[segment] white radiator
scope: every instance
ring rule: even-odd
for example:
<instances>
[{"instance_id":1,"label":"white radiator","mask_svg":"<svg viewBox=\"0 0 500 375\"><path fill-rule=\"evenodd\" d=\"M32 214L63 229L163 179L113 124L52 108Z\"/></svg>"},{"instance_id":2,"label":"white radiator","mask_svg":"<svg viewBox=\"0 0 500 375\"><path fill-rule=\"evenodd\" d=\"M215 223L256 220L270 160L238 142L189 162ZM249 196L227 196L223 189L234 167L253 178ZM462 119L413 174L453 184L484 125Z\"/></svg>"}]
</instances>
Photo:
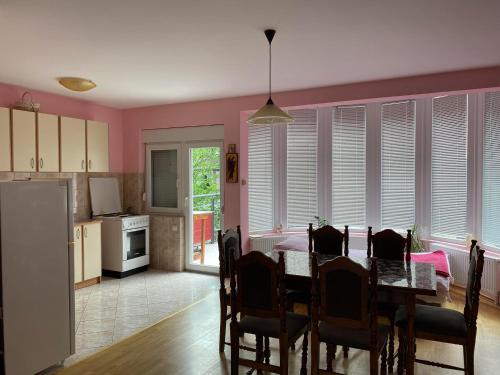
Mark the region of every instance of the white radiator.
<instances>
[{"instance_id":1,"label":"white radiator","mask_svg":"<svg viewBox=\"0 0 500 375\"><path fill-rule=\"evenodd\" d=\"M272 250L273 246L282 241L288 236L284 235L273 235L271 236L250 236L250 250L255 251L259 251L264 252Z\"/></svg>"},{"instance_id":2,"label":"white radiator","mask_svg":"<svg viewBox=\"0 0 500 375\"><path fill-rule=\"evenodd\" d=\"M430 243L430 251L442 250L448 252L451 271L451 273L454 279L454 284L465 288L467 283L469 263L469 253L455 248L451 246L435 243ZM481 294L489 298L493 299L496 303L500 305L499 295L500 289L500 260L486 256L483 270Z\"/></svg>"}]
</instances>

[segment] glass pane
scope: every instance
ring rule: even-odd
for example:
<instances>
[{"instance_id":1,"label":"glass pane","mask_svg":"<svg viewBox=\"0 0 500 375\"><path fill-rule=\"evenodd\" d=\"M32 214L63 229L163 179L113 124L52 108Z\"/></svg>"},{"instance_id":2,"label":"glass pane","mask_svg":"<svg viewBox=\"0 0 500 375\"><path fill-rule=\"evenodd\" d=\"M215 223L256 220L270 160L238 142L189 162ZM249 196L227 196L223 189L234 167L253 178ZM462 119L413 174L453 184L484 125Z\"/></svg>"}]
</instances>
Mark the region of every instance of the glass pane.
<instances>
[{"instance_id":1,"label":"glass pane","mask_svg":"<svg viewBox=\"0 0 500 375\"><path fill-rule=\"evenodd\" d=\"M174 208L178 208L177 172L177 150L151 150L152 190L152 207Z\"/></svg>"}]
</instances>

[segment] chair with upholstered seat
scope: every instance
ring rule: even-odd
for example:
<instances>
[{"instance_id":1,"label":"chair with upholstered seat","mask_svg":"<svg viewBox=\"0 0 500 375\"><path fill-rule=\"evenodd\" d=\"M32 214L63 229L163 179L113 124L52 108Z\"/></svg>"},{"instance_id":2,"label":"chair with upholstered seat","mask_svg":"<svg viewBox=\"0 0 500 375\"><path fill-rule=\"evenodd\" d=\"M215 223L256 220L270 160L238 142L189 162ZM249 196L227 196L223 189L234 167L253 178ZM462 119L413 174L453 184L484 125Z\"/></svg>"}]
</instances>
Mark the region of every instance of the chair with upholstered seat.
<instances>
[{"instance_id":1,"label":"chair with upholstered seat","mask_svg":"<svg viewBox=\"0 0 500 375\"><path fill-rule=\"evenodd\" d=\"M391 229L386 229L374 234L372 232L372 227L368 226L368 240L367 257L373 256L380 259L395 260L405 260L409 262L411 259L411 245L412 239L411 230L407 230L407 234L406 238ZM386 300L384 295L379 295L378 315L388 319L390 328L388 366L389 372L392 372L394 367L394 349L395 327L394 323L396 311L398 310L399 305Z\"/></svg>"},{"instance_id":2,"label":"chair with upholstered seat","mask_svg":"<svg viewBox=\"0 0 500 375\"><path fill-rule=\"evenodd\" d=\"M279 252L279 259L278 264L271 258L260 252L253 251L234 261L231 270L231 375L238 375L239 365L280 374L288 374L288 356L290 345L303 335L303 346L301 375L305 375L307 371L307 357L309 317L302 315L287 312L285 283L285 266L283 252ZM241 333L248 333L255 334L257 338L256 353L256 360L240 358L238 340ZM279 339L279 366L270 364L269 338ZM265 350L262 344L265 338Z\"/></svg>"},{"instance_id":3,"label":"chair with upholstered seat","mask_svg":"<svg viewBox=\"0 0 500 375\"><path fill-rule=\"evenodd\" d=\"M220 353L224 351L224 345L231 345L225 342L226 330L226 323L230 316L228 313L228 306L230 306L230 293L227 289L229 285L225 286L230 277L230 254L233 253L235 259L239 259L242 254L240 226L238 224L236 231L233 229L228 229L223 235L221 230L218 231L219 262L220 266L219 270L220 286L219 294L220 300L220 326L219 349Z\"/></svg>"},{"instance_id":4,"label":"chair with upholstered seat","mask_svg":"<svg viewBox=\"0 0 500 375\"><path fill-rule=\"evenodd\" d=\"M446 364L419 359L414 360L422 364L457 370L462 370L468 375L474 375L474 356L477 327L476 323L479 305L479 298L484 261L484 251L477 246L471 251L466 292L465 305L463 313L458 311L445 308L418 304L416 308L414 322L415 338L459 345L463 346L464 369ZM406 336L408 320L405 306L397 311L395 323L398 328L399 342L398 374L402 374L407 345L414 345L414 343L407 343Z\"/></svg>"},{"instance_id":5,"label":"chair with upholstered seat","mask_svg":"<svg viewBox=\"0 0 500 375\"><path fill-rule=\"evenodd\" d=\"M377 323L377 263L375 257L371 261L370 270L366 269L358 263L346 257L338 257L318 267L317 254L313 252L312 267L312 300L311 369L311 375L333 373L333 352L337 345L370 351L370 375L378 374L378 358L382 355L381 372L385 374L386 368L388 327ZM327 369L323 370L319 368L320 348L320 343L325 343L327 348Z\"/></svg>"},{"instance_id":6,"label":"chair with upholstered seat","mask_svg":"<svg viewBox=\"0 0 500 375\"><path fill-rule=\"evenodd\" d=\"M326 225L317 229L313 229L312 223L309 223L308 235L309 239L309 252L313 251L321 254L338 255L343 255L348 256L349 252L348 248L349 244L349 232L348 225L345 224L344 233L329 225Z\"/></svg>"}]
</instances>

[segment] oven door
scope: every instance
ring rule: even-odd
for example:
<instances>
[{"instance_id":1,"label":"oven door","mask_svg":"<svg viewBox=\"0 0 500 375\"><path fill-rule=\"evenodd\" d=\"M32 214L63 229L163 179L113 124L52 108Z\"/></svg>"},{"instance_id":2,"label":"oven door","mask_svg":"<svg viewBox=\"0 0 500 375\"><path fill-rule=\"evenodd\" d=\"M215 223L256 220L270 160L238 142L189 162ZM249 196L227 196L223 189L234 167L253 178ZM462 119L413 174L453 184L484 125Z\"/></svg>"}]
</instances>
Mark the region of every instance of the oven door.
<instances>
[{"instance_id":1,"label":"oven door","mask_svg":"<svg viewBox=\"0 0 500 375\"><path fill-rule=\"evenodd\" d=\"M123 232L123 259L124 261L140 257L148 254L149 242L149 227L141 227L143 228L138 228L127 230Z\"/></svg>"}]
</instances>

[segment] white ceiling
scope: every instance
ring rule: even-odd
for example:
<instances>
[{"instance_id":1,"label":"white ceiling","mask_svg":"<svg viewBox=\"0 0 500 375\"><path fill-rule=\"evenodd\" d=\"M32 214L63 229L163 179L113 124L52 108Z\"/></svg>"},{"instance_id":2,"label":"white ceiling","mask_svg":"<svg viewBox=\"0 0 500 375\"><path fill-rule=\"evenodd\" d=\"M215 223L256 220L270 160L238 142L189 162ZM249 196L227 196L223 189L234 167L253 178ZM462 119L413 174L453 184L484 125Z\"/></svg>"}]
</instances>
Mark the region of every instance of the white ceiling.
<instances>
[{"instance_id":1,"label":"white ceiling","mask_svg":"<svg viewBox=\"0 0 500 375\"><path fill-rule=\"evenodd\" d=\"M189 101L263 93L267 90L267 43L262 31L269 26L279 30L273 44L273 91L281 91L489 66L500 65L500 0L342 0L178 0L0 0L0 81L55 93L77 97L120 108ZM54 78L65 75L81 76L94 80L99 86L91 92L75 94L60 87Z\"/></svg>"}]
</instances>

